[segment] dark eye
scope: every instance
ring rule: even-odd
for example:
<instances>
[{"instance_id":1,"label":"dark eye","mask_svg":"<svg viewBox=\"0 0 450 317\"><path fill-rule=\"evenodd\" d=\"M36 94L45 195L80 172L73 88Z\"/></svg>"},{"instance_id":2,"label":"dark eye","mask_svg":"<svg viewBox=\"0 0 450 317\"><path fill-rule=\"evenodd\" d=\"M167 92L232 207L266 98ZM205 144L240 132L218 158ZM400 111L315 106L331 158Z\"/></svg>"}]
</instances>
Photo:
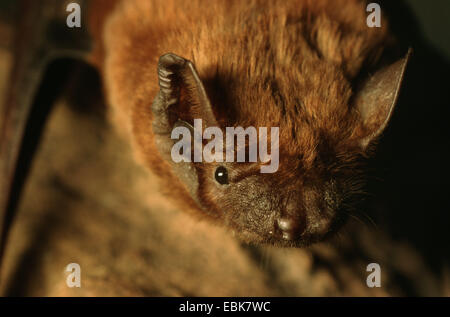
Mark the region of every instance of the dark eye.
<instances>
[{"instance_id":1,"label":"dark eye","mask_svg":"<svg viewBox=\"0 0 450 317\"><path fill-rule=\"evenodd\" d=\"M220 166L216 169L215 174L215 178L218 183L222 185L224 185L228 184L228 173L226 168L222 166Z\"/></svg>"}]
</instances>

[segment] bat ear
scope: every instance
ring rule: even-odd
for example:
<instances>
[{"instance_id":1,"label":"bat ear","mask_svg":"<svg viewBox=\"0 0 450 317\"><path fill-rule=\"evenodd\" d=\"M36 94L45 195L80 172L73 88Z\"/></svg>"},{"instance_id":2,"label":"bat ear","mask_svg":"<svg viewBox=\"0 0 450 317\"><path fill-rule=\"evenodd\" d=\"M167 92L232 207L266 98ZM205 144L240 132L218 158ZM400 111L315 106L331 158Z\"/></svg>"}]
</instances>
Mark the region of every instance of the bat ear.
<instances>
[{"instance_id":1,"label":"bat ear","mask_svg":"<svg viewBox=\"0 0 450 317\"><path fill-rule=\"evenodd\" d=\"M411 53L411 49L409 49L405 57L389 65L378 71L369 78L365 82L356 94L354 100L354 104L360 116L360 125L357 133L359 145L364 149L382 133L386 127L392 115L399 93L405 70Z\"/></svg>"},{"instance_id":2,"label":"bat ear","mask_svg":"<svg viewBox=\"0 0 450 317\"><path fill-rule=\"evenodd\" d=\"M156 134L160 130L165 133L169 132L177 121L193 122L194 119L202 119L206 126L216 126L217 122L209 99L203 84L192 62L176 55L172 53L168 53L160 57L158 65L158 75L160 91L151 109L155 115L154 126Z\"/></svg>"},{"instance_id":3,"label":"bat ear","mask_svg":"<svg viewBox=\"0 0 450 317\"><path fill-rule=\"evenodd\" d=\"M183 130L188 132L190 137L194 135L191 122L195 119L202 119L204 126L217 126L214 113L204 87L193 64L189 61L172 53L168 53L160 57L157 70L160 90L152 105L153 118L152 123L155 136L155 142L159 151L163 158L171 164L173 171L186 187L190 193L192 198L197 202L198 176L192 160L192 147L190 153L185 153L183 147L183 156L186 155L186 159L176 163L172 156L173 147L178 140L172 139L172 133L175 128L184 128ZM189 147L194 144L190 141Z\"/></svg>"},{"instance_id":4,"label":"bat ear","mask_svg":"<svg viewBox=\"0 0 450 317\"><path fill-rule=\"evenodd\" d=\"M217 126L217 122L212 106L208 97L202 81L201 81L193 63L187 60L186 66L182 73L182 83L181 98L185 97L190 107L188 111L191 118L196 119L203 119L206 126Z\"/></svg>"}]
</instances>

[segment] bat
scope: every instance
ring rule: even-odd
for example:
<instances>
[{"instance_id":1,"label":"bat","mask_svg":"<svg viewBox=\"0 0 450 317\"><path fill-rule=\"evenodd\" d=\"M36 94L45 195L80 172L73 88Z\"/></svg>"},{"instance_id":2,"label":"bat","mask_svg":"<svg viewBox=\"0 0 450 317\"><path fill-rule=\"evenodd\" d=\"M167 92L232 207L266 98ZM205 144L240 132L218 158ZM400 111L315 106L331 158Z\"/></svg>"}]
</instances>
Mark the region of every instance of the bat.
<instances>
[{"instance_id":1,"label":"bat","mask_svg":"<svg viewBox=\"0 0 450 317\"><path fill-rule=\"evenodd\" d=\"M363 161L369 157L392 115L411 51L390 61L384 57L393 43L386 23L380 28L369 28L366 23L366 1L207 1L196 0L190 1L83 1L86 29L76 30L67 28L63 18L68 14L51 0L34 5L42 9L40 18L26 18L26 22L40 20L39 25L19 49L15 64L2 130L1 142L3 194L0 207L4 214L2 237L3 246L14 214L14 204L20 192L17 174L23 167L20 159L27 140L27 125L35 120L31 113L38 106L36 96L49 63L60 58L80 58L96 67L101 75L112 122L132 145L138 161L159 177L161 189L183 209L194 216L228 228L244 241L292 247L301 247L325 239L338 230L363 185ZM279 127L276 149L280 157L275 173L261 173L262 161L250 162L223 161L201 162L190 161L174 162L172 152L178 141L171 136L176 128L194 132L195 120L201 120L201 129L216 128L225 134L228 127Z\"/></svg>"}]
</instances>

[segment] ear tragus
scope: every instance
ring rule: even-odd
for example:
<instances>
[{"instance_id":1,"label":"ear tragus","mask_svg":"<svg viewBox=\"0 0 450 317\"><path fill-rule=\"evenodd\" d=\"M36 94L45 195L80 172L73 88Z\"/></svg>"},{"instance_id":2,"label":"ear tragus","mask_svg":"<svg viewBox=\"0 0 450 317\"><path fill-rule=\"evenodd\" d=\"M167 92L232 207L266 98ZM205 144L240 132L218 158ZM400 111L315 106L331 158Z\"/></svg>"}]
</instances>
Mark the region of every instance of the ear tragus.
<instances>
[{"instance_id":1,"label":"ear tragus","mask_svg":"<svg viewBox=\"0 0 450 317\"><path fill-rule=\"evenodd\" d=\"M358 142L363 149L366 149L368 145L380 135L386 127L392 115L399 93L406 67L412 51L410 48L405 57L378 71L365 82L355 96L354 100L354 104L360 116L360 125L358 133Z\"/></svg>"}]
</instances>

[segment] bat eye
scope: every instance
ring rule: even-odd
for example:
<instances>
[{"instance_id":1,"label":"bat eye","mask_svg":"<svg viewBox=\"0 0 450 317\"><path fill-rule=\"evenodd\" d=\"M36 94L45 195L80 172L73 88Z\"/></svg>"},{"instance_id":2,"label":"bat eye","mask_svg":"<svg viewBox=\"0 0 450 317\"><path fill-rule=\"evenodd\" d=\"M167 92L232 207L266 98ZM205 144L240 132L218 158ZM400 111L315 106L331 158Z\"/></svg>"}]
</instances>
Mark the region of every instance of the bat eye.
<instances>
[{"instance_id":1,"label":"bat eye","mask_svg":"<svg viewBox=\"0 0 450 317\"><path fill-rule=\"evenodd\" d=\"M215 174L215 178L218 183L222 185L224 185L228 184L228 173L226 168L222 166L220 166L216 169Z\"/></svg>"}]
</instances>

